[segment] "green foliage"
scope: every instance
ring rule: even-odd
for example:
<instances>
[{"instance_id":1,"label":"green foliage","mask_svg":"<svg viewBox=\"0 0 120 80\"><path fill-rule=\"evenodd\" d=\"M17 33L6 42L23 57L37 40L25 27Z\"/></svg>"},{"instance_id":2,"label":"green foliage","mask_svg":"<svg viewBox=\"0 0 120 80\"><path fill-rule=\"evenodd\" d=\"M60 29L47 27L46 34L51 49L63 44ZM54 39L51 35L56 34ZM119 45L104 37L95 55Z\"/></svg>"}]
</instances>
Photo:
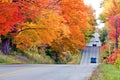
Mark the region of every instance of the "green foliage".
<instances>
[{"instance_id":1,"label":"green foliage","mask_svg":"<svg viewBox=\"0 0 120 80\"><path fill-rule=\"evenodd\" d=\"M81 64L80 63L82 57L82 54L78 54L77 59L75 63L77 64Z\"/></svg>"},{"instance_id":2,"label":"green foliage","mask_svg":"<svg viewBox=\"0 0 120 80\"><path fill-rule=\"evenodd\" d=\"M59 59L59 63L64 64L66 64L70 62L73 58L73 55L69 52L71 51L66 51L68 52L64 52L64 55L67 55L63 57L64 56L60 56Z\"/></svg>"},{"instance_id":3,"label":"green foliage","mask_svg":"<svg viewBox=\"0 0 120 80\"><path fill-rule=\"evenodd\" d=\"M116 68L119 69L120 69L120 54L119 56L115 62L116 63L114 63Z\"/></svg>"},{"instance_id":4,"label":"green foliage","mask_svg":"<svg viewBox=\"0 0 120 80\"><path fill-rule=\"evenodd\" d=\"M92 36L93 32L93 30L91 29L86 30L88 31L83 31L83 32L85 36L85 42L88 43L89 43L90 40Z\"/></svg>"},{"instance_id":5,"label":"green foliage","mask_svg":"<svg viewBox=\"0 0 120 80\"><path fill-rule=\"evenodd\" d=\"M66 64L67 62L66 58L64 57L60 57L59 59L59 63L62 64Z\"/></svg>"},{"instance_id":6,"label":"green foliage","mask_svg":"<svg viewBox=\"0 0 120 80\"><path fill-rule=\"evenodd\" d=\"M100 55L99 59L101 63L103 63L105 59L103 58L107 58L107 57L106 53L100 53L99 57Z\"/></svg>"},{"instance_id":7,"label":"green foliage","mask_svg":"<svg viewBox=\"0 0 120 80\"><path fill-rule=\"evenodd\" d=\"M108 48L103 49L105 50L102 49L103 47L102 45L101 49L101 51L99 55L99 60L102 64L103 63L105 59L109 56L109 53Z\"/></svg>"},{"instance_id":8,"label":"green foliage","mask_svg":"<svg viewBox=\"0 0 120 80\"><path fill-rule=\"evenodd\" d=\"M48 45L46 48L45 52L46 54L47 55L51 57L55 56L56 58L59 54L59 52L56 52L57 50L56 51L52 50L51 46Z\"/></svg>"},{"instance_id":9,"label":"green foliage","mask_svg":"<svg viewBox=\"0 0 120 80\"><path fill-rule=\"evenodd\" d=\"M106 21L105 17L101 14L100 13L99 20L102 22L100 23L105 23Z\"/></svg>"},{"instance_id":10,"label":"green foliage","mask_svg":"<svg viewBox=\"0 0 120 80\"><path fill-rule=\"evenodd\" d=\"M99 31L100 35L100 39L103 45L104 43L105 45L106 39L107 41L108 32L107 28L104 28Z\"/></svg>"},{"instance_id":11,"label":"green foliage","mask_svg":"<svg viewBox=\"0 0 120 80\"><path fill-rule=\"evenodd\" d=\"M76 53L74 48L74 50L71 49L70 50L72 51L62 51L64 50L63 47L60 47L55 44L57 43L54 43L54 47L48 46L50 45L47 46L45 51L46 55L50 56L55 62L55 63L59 64L57 63L64 64L65 64L72 60L72 52L74 51L75 52L74 55ZM52 45L53 45L53 44L52 43Z\"/></svg>"},{"instance_id":12,"label":"green foliage","mask_svg":"<svg viewBox=\"0 0 120 80\"><path fill-rule=\"evenodd\" d=\"M80 64L81 58L82 58L82 54L72 54L71 56L71 60L67 63L70 64Z\"/></svg>"},{"instance_id":13,"label":"green foliage","mask_svg":"<svg viewBox=\"0 0 120 80\"><path fill-rule=\"evenodd\" d=\"M118 48L119 50L120 48L120 35L118 39L118 45L119 43Z\"/></svg>"}]
</instances>

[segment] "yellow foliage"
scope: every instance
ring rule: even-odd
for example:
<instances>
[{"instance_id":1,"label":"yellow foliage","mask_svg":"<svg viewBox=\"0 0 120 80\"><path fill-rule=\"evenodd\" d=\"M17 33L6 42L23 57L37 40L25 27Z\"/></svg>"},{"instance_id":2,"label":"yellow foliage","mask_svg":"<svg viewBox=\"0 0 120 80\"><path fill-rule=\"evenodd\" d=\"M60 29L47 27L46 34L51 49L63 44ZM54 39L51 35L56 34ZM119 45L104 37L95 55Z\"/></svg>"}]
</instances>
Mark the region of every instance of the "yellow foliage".
<instances>
[{"instance_id":1,"label":"yellow foliage","mask_svg":"<svg viewBox=\"0 0 120 80\"><path fill-rule=\"evenodd\" d=\"M12 2L14 0L0 0L0 2Z\"/></svg>"},{"instance_id":2,"label":"yellow foliage","mask_svg":"<svg viewBox=\"0 0 120 80\"><path fill-rule=\"evenodd\" d=\"M32 45L29 38L30 37L20 34L16 36L13 42L14 43L16 44L16 47L22 50L26 50Z\"/></svg>"},{"instance_id":3,"label":"yellow foliage","mask_svg":"<svg viewBox=\"0 0 120 80\"><path fill-rule=\"evenodd\" d=\"M104 0L103 5L104 9L102 13L106 18L110 18L110 17L115 15L119 13L120 13L120 9L119 11L120 7L120 4L119 6L120 0Z\"/></svg>"},{"instance_id":4,"label":"yellow foliage","mask_svg":"<svg viewBox=\"0 0 120 80\"><path fill-rule=\"evenodd\" d=\"M46 43L51 44L51 42L61 36L68 36L70 32L69 29L69 27L63 23L65 22L64 20L59 14L54 11L50 10L44 10L35 18L35 22L29 22L23 23L21 28L18 29L19 33L16 37L15 35L15 38L13 42L18 45L18 48L21 48L23 46L25 48L29 47L28 46L28 45L30 46L34 46L31 44L37 45L35 46L40 45L44 43L45 45ZM22 45L19 43L23 43ZM21 36L21 40L20 38ZM26 45L23 45L24 44Z\"/></svg>"}]
</instances>

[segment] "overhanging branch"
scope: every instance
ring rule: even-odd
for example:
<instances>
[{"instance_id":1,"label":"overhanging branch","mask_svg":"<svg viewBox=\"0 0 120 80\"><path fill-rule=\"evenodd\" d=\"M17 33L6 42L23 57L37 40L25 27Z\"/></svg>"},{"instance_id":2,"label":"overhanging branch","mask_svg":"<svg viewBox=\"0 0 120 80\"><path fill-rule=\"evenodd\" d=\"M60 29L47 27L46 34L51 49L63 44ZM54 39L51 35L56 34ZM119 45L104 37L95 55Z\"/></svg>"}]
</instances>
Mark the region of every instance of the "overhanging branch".
<instances>
[{"instance_id":1,"label":"overhanging branch","mask_svg":"<svg viewBox=\"0 0 120 80\"><path fill-rule=\"evenodd\" d=\"M24 28L26 29L22 29L16 33L18 34L24 31L31 30L47 30L47 28Z\"/></svg>"}]
</instances>

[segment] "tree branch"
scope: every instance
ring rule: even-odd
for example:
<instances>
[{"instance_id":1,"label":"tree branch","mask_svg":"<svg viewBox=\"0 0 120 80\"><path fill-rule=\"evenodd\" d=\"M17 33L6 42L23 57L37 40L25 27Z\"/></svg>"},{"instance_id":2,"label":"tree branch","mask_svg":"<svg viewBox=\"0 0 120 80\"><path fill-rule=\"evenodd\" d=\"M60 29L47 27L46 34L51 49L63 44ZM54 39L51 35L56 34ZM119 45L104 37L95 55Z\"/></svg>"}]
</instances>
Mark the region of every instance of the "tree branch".
<instances>
[{"instance_id":1,"label":"tree branch","mask_svg":"<svg viewBox=\"0 0 120 80\"><path fill-rule=\"evenodd\" d=\"M49 4L47 4L49 5L45 7L45 9L50 8L51 4L53 7L52 8L56 5L61 1L63 0L57 0L54 4L53 2Z\"/></svg>"},{"instance_id":2,"label":"tree branch","mask_svg":"<svg viewBox=\"0 0 120 80\"><path fill-rule=\"evenodd\" d=\"M17 34L18 34L24 31L31 30L47 30L47 28L26 28L24 29L23 29L17 32Z\"/></svg>"}]
</instances>

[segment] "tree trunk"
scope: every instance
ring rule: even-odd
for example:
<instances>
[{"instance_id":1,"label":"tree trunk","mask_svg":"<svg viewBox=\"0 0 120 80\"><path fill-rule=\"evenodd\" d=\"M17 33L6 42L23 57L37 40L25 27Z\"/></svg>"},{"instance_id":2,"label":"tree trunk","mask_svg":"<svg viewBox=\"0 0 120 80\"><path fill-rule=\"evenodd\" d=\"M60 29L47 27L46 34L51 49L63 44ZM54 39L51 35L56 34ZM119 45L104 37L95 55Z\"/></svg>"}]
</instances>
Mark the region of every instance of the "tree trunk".
<instances>
[{"instance_id":1,"label":"tree trunk","mask_svg":"<svg viewBox=\"0 0 120 80\"><path fill-rule=\"evenodd\" d=\"M8 38L4 38L6 39L2 39L2 43L1 50L2 48L2 53L6 55L9 54L10 48L10 39Z\"/></svg>"}]
</instances>

